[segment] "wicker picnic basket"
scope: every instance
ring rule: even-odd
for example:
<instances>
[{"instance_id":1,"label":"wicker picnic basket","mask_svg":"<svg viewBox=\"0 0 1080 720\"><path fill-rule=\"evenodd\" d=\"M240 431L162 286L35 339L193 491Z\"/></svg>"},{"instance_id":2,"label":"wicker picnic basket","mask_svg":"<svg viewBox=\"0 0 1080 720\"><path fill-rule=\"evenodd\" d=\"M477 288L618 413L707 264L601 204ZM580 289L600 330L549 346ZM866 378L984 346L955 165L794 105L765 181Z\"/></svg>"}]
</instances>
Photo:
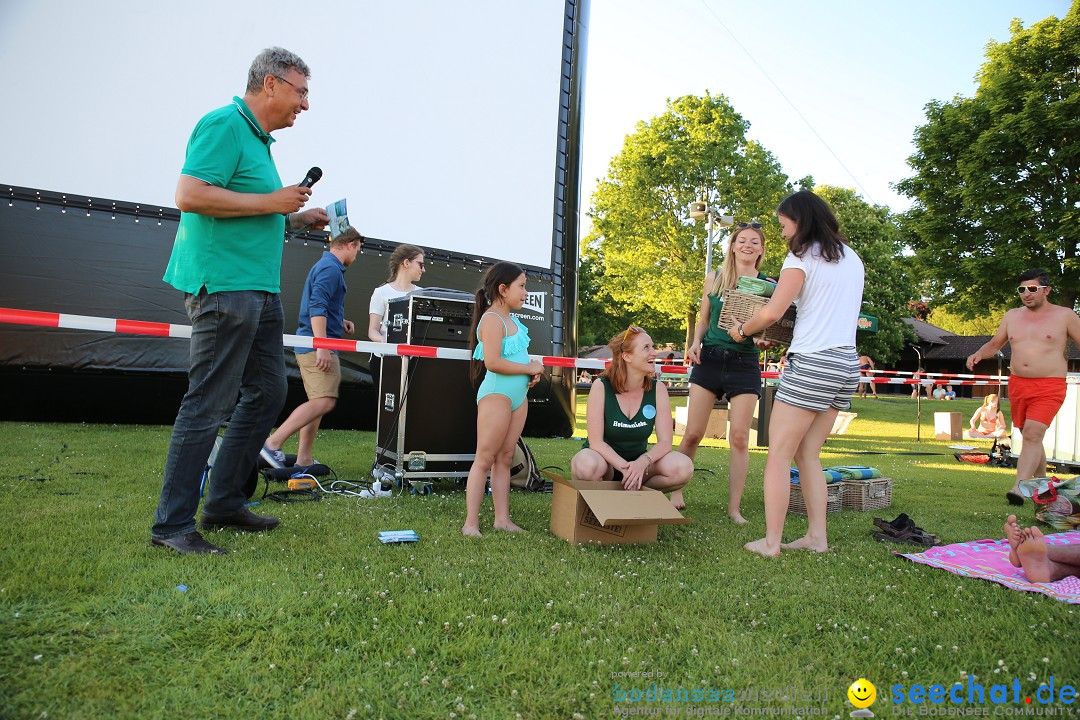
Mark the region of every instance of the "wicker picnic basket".
<instances>
[{"instance_id":1,"label":"wicker picnic basket","mask_svg":"<svg viewBox=\"0 0 1080 720\"><path fill-rule=\"evenodd\" d=\"M727 328L750 319L756 310L768 303L768 298L747 293L736 290L730 289L724 291L722 298L723 304L718 323L720 327ZM792 340L796 317L796 310L793 304L778 321L760 333L762 339L788 346Z\"/></svg>"},{"instance_id":2,"label":"wicker picnic basket","mask_svg":"<svg viewBox=\"0 0 1080 720\"><path fill-rule=\"evenodd\" d=\"M843 508L843 483L830 483L826 485L827 491L827 502L826 509L827 513L838 512ZM801 484L794 483L790 484L789 506L788 510L789 514L807 515L807 509L804 501Z\"/></svg>"},{"instance_id":3,"label":"wicker picnic basket","mask_svg":"<svg viewBox=\"0 0 1080 720\"><path fill-rule=\"evenodd\" d=\"M859 511L877 510L891 506L892 486L892 479L883 477L863 480L845 480L841 483L843 487L842 498L842 505L844 509L851 509Z\"/></svg>"}]
</instances>

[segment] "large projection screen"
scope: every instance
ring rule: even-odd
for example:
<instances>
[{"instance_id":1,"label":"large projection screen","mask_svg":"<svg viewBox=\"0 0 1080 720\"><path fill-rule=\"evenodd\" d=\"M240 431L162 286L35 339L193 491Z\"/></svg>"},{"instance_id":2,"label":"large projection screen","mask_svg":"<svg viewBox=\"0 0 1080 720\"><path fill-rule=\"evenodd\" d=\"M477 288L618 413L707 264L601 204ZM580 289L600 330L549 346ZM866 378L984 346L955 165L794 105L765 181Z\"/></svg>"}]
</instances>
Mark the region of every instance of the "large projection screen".
<instances>
[{"instance_id":1,"label":"large projection screen","mask_svg":"<svg viewBox=\"0 0 1080 720\"><path fill-rule=\"evenodd\" d=\"M263 48L277 44L299 54L311 67L311 107L292 128L277 131L273 151L284 183L298 182L311 165L324 169L311 203L322 205L347 197L351 221L367 236L550 268L564 1L425 0L289 3L273 0L251 5L201 0L180 4L106 0L90 3L50 0L7 0L0 4L0 63L7 68L3 89L13 105L0 138L0 179L20 185L171 208L188 136L200 116L242 94L250 61Z\"/></svg>"}]
</instances>

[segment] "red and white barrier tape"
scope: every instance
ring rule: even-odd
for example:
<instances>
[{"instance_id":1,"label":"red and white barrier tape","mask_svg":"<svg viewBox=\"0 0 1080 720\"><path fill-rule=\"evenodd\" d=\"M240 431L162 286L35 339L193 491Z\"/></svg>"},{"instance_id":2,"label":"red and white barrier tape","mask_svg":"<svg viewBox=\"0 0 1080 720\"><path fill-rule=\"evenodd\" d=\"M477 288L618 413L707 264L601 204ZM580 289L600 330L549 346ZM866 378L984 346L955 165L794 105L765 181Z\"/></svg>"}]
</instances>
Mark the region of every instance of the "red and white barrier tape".
<instances>
[{"instance_id":1,"label":"red and white barrier tape","mask_svg":"<svg viewBox=\"0 0 1080 720\"><path fill-rule=\"evenodd\" d=\"M1007 376L973 374L967 373L934 373L925 372L919 373L921 378L947 378L996 380L1000 378L1007 378ZM912 371L882 370L873 369L860 371L866 373L889 375L912 376L916 373Z\"/></svg>"},{"instance_id":2,"label":"red and white barrier tape","mask_svg":"<svg viewBox=\"0 0 1080 720\"><path fill-rule=\"evenodd\" d=\"M191 326L183 325L24 310L0 308L0 323L18 324L45 327L180 338L191 338ZM384 355L464 360L471 359L471 352L463 349L336 339L321 339L287 334L283 336L284 346L291 347L322 348L347 352L374 352ZM603 370L611 360L570 358L556 356L529 356L539 361L546 367L558 367L593 370ZM1007 384L1007 377L999 381L996 376L957 375L925 373L924 377L988 378L959 380L947 383L954 385L986 385ZM861 382L877 384L928 385L947 384L943 381L903 378L873 378L863 376ZM689 374L690 368L683 365L659 365L659 371L668 374ZM764 371L761 376L766 379L777 379L780 373L776 371ZM874 372L900 374L904 371L869 371Z\"/></svg>"},{"instance_id":3,"label":"red and white barrier tape","mask_svg":"<svg viewBox=\"0 0 1080 720\"><path fill-rule=\"evenodd\" d=\"M163 337L177 337L190 338L191 332L190 326L151 322L106 318L87 316L0 308L0 322L35 326L148 335Z\"/></svg>"},{"instance_id":4,"label":"red and white barrier tape","mask_svg":"<svg viewBox=\"0 0 1080 720\"><path fill-rule=\"evenodd\" d=\"M1008 385L1008 378L985 380L919 380L903 378L877 378L861 377L860 382L874 385L885 384L936 386L943 386L947 385L960 386L983 385Z\"/></svg>"},{"instance_id":5,"label":"red and white barrier tape","mask_svg":"<svg viewBox=\"0 0 1080 720\"><path fill-rule=\"evenodd\" d=\"M139 321L45 312L0 308L0 323L20 324L42 327L72 329L178 338L191 338L191 327L187 325ZM288 347L323 348L347 352L374 352L384 355L464 360L471 359L471 352L464 349L337 339L321 339L287 334L283 336L283 344ZM530 357L540 361L544 366L603 370L609 362L602 359L584 359L537 355ZM666 365L663 372L689 372L682 365Z\"/></svg>"}]
</instances>

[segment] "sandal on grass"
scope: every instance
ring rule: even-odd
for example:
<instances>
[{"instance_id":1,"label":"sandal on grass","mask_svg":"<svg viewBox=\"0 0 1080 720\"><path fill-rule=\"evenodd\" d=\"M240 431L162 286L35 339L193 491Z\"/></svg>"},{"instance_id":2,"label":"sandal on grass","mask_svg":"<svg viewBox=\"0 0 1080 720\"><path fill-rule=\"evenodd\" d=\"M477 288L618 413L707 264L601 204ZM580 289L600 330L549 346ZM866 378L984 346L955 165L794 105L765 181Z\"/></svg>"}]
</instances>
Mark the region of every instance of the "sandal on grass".
<instances>
[{"instance_id":1,"label":"sandal on grass","mask_svg":"<svg viewBox=\"0 0 1080 720\"><path fill-rule=\"evenodd\" d=\"M917 528L913 528L902 533L894 534L883 532L871 531L872 536L879 542L889 542L911 544L928 548L941 544L937 537L929 534Z\"/></svg>"},{"instance_id":2,"label":"sandal on grass","mask_svg":"<svg viewBox=\"0 0 1080 720\"><path fill-rule=\"evenodd\" d=\"M929 547L940 544L939 538L935 535L929 533L915 525L913 520L905 513L901 513L894 521L887 521L881 518L874 518L873 523L880 531L871 531L875 538L881 541L908 542Z\"/></svg>"},{"instance_id":3,"label":"sandal on grass","mask_svg":"<svg viewBox=\"0 0 1080 720\"><path fill-rule=\"evenodd\" d=\"M900 532L906 529L913 527L914 523L906 513L901 513L897 518L892 521L887 521L882 518L873 518L873 524L886 533L893 533Z\"/></svg>"}]
</instances>

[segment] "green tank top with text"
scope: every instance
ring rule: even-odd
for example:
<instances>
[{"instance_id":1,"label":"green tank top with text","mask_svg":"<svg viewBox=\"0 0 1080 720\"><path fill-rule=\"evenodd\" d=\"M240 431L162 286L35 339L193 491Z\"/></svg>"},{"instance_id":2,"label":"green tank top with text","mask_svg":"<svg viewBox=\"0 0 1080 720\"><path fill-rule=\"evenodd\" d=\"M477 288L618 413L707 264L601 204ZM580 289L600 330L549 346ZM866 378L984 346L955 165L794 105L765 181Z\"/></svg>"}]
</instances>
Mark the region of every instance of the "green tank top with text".
<instances>
[{"instance_id":1,"label":"green tank top with text","mask_svg":"<svg viewBox=\"0 0 1080 720\"><path fill-rule=\"evenodd\" d=\"M651 388L643 394L641 405L633 418L627 418L619 405L616 394L607 377L601 377L599 381L604 384L605 394L604 417L604 440L623 458L628 461L633 461L645 453L648 446L648 441L654 430L656 414L656 382L654 381ZM587 438L583 447L590 447Z\"/></svg>"}]
</instances>

